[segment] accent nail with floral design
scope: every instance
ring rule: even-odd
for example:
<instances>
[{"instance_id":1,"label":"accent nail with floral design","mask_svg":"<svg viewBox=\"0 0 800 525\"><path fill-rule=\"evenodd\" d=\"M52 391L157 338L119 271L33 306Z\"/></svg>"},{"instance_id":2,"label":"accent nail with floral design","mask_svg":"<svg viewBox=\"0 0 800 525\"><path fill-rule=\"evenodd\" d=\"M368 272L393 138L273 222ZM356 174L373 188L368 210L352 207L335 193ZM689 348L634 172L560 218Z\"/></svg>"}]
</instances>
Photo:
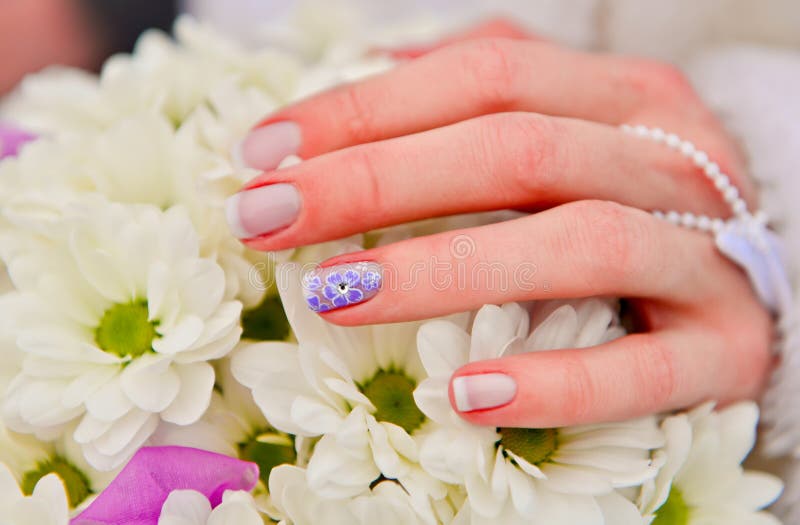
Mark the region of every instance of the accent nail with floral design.
<instances>
[{"instance_id":1,"label":"accent nail with floral design","mask_svg":"<svg viewBox=\"0 0 800 525\"><path fill-rule=\"evenodd\" d=\"M376 295L381 288L382 276L380 265L373 262L356 262L313 270L305 274L303 280L306 302L310 309L316 312L324 312L367 301Z\"/></svg>"}]
</instances>

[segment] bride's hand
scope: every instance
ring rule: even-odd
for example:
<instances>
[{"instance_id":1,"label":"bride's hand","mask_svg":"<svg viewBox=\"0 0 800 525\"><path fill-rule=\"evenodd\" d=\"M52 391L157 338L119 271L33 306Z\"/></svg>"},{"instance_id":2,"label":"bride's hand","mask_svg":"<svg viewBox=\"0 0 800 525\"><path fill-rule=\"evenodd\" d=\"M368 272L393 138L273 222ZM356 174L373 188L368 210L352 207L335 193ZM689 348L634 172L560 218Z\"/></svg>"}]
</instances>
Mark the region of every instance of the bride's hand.
<instances>
[{"instance_id":1,"label":"bride's hand","mask_svg":"<svg viewBox=\"0 0 800 525\"><path fill-rule=\"evenodd\" d=\"M415 277L414 287L384 285L377 293L345 278L341 290L329 289L327 305L348 306L320 313L333 324L353 325L420 319L476 308L488 303L591 296L631 297L644 331L592 348L534 353L467 365L458 371L461 414L472 422L496 426L550 427L626 418L693 405L707 399L727 401L758 396L772 363L770 349L772 322L742 271L716 251L712 236L676 227L641 210L676 210L726 218L731 212L711 183L693 163L663 145L619 132L622 123L644 124L679 134L709 153L752 205L754 194L737 149L678 69L645 59L579 52L538 40L491 37L456 42L431 51L380 76L317 95L271 115L243 142L243 160L265 171L228 203L231 226L252 249L275 250L325 241L404 222L459 213L516 208L543 210L508 222L407 240L325 261L325 267L358 261L374 261L400 276ZM508 287L441 287L432 261L456 263L470 276L483 265L504 269L511 278ZM484 389L498 373L512 378L505 397ZM280 159L293 152L308 160L296 166L271 172ZM534 283L514 273L521 268L536 269ZM467 241L467 252L453 253L454 238Z\"/></svg>"}]
</instances>

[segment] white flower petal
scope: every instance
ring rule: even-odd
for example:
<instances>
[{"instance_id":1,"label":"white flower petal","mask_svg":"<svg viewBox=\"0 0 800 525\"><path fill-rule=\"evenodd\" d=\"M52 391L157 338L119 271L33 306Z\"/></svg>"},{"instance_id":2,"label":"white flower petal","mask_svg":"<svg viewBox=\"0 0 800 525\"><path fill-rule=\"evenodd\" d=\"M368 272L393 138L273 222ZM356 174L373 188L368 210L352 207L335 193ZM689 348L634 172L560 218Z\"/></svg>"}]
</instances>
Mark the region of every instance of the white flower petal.
<instances>
[{"instance_id":1,"label":"white flower petal","mask_svg":"<svg viewBox=\"0 0 800 525\"><path fill-rule=\"evenodd\" d=\"M448 392L450 377L436 377L426 379L417 386L413 394L415 402L420 410L429 418L434 421L441 424L445 424L454 414L453 410L449 402Z\"/></svg>"},{"instance_id":2,"label":"white flower petal","mask_svg":"<svg viewBox=\"0 0 800 525\"><path fill-rule=\"evenodd\" d=\"M756 510L765 508L775 501L780 495L783 489L783 483L779 478L765 473L751 471L743 473L730 497L730 501L743 508L750 510Z\"/></svg>"},{"instance_id":3,"label":"white flower petal","mask_svg":"<svg viewBox=\"0 0 800 525\"><path fill-rule=\"evenodd\" d=\"M153 415L148 412L134 409L125 416L115 421L107 431L100 437L92 441L93 447L99 452L105 455L110 456L118 454L128 446L140 430L152 424Z\"/></svg>"},{"instance_id":4,"label":"white flower petal","mask_svg":"<svg viewBox=\"0 0 800 525\"><path fill-rule=\"evenodd\" d=\"M205 525L212 510L210 503L204 495L194 490L174 490L169 494L162 507L160 516L158 521L158 525Z\"/></svg>"},{"instance_id":5,"label":"white flower petal","mask_svg":"<svg viewBox=\"0 0 800 525\"><path fill-rule=\"evenodd\" d=\"M161 337L153 340L152 344L153 350L161 354L170 355L174 355L191 347L200 337L203 331L204 323L201 318L193 315L188 315L179 320L176 325L172 326L168 333L163 333Z\"/></svg>"},{"instance_id":6,"label":"white flower petal","mask_svg":"<svg viewBox=\"0 0 800 525\"><path fill-rule=\"evenodd\" d=\"M130 399L122 389L121 382L117 380L113 380L108 382L102 387L95 391L86 402L86 410L95 418L102 421L113 421L123 416L131 410L134 406Z\"/></svg>"},{"instance_id":7,"label":"white flower petal","mask_svg":"<svg viewBox=\"0 0 800 525\"><path fill-rule=\"evenodd\" d=\"M470 339L468 334L460 327L449 321L437 320L423 324L417 333L417 343L418 351L424 367L430 377L449 376L457 369L467 363L469 357Z\"/></svg>"},{"instance_id":8,"label":"white flower petal","mask_svg":"<svg viewBox=\"0 0 800 525\"><path fill-rule=\"evenodd\" d=\"M328 433L333 432L339 428L342 420L341 416L336 410L313 397L301 396L297 396L291 404L290 413L291 420L301 427L304 433L308 435L322 435Z\"/></svg>"},{"instance_id":9,"label":"white flower petal","mask_svg":"<svg viewBox=\"0 0 800 525\"><path fill-rule=\"evenodd\" d=\"M118 373L118 368L114 366L95 366L85 370L81 375L76 378L68 385L63 394L62 403L67 407L76 407L85 403L90 396L109 381L113 379Z\"/></svg>"},{"instance_id":10,"label":"white flower petal","mask_svg":"<svg viewBox=\"0 0 800 525\"><path fill-rule=\"evenodd\" d=\"M157 413L167 408L176 398L180 389L180 378L171 362L167 357L154 354L145 354L135 360L123 370L120 376L120 383L123 391L133 404L144 411Z\"/></svg>"},{"instance_id":11,"label":"white flower petal","mask_svg":"<svg viewBox=\"0 0 800 525\"><path fill-rule=\"evenodd\" d=\"M364 460L360 460L350 455L339 447L332 435L326 435L316 444L314 453L308 465L307 472L307 478L310 487L321 496L327 498L350 498L363 492L380 473L371 457Z\"/></svg>"},{"instance_id":12,"label":"white flower petal","mask_svg":"<svg viewBox=\"0 0 800 525\"><path fill-rule=\"evenodd\" d=\"M488 360L500 357L502 351L510 341L516 338L521 324L527 322L527 312L517 305L513 310L505 309L492 305L486 305L478 311L473 323L469 360L474 361Z\"/></svg>"},{"instance_id":13,"label":"white flower petal","mask_svg":"<svg viewBox=\"0 0 800 525\"><path fill-rule=\"evenodd\" d=\"M189 425L198 420L208 408L213 390L215 378L215 373L213 368L210 364L203 362L189 364L177 365L172 366L179 378L180 390L171 404L161 412L161 418L165 421L179 425Z\"/></svg>"}]
</instances>

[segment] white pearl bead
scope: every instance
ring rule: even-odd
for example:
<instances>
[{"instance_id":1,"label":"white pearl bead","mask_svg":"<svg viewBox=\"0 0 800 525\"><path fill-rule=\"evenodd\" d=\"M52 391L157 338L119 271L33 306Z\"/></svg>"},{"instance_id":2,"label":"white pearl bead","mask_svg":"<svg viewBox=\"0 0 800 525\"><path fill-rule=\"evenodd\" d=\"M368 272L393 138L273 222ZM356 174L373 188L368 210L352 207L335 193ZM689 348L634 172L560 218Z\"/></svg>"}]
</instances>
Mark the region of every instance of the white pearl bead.
<instances>
[{"instance_id":1,"label":"white pearl bead","mask_svg":"<svg viewBox=\"0 0 800 525\"><path fill-rule=\"evenodd\" d=\"M676 225L680 224L681 218L681 214L673 210L666 213L666 220L671 223Z\"/></svg>"},{"instance_id":2,"label":"white pearl bead","mask_svg":"<svg viewBox=\"0 0 800 525\"><path fill-rule=\"evenodd\" d=\"M649 129L645 126L641 125L637 125L634 129L635 134L641 137L646 137L649 133Z\"/></svg>"},{"instance_id":3,"label":"white pearl bead","mask_svg":"<svg viewBox=\"0 0 800 525\"><path fill-rule=\"evenodd\" d=\"M691 142L687 141L683 141L680 146L680 149L681 153L687 156L693 155L696 150L694 145Z\"/></svg>"},{"instance_id":4,"label":"white pearl bead","mask_svg":"<svg viewBox=\"0 0 800 525\"><path fill-rule=\"evenodd\" d=\"M681 140L677 135L673 134L668 134L665 140L667 145L672 148L676 148L680 147L681 143Z\"/></svg>"},{"instance_id":5,"label":"white pearl bead","mask_svg":"<svg viewBox=\"0 0 800 525\"><path fill-rule=\"evenodd\" d=\"M659 210L656 210L652 212L652 214L655 218L663 220L665 217L663 212Z\"/></svg>"},{"instance_id":6,"label":"white pearl bead","mask_svg":"<svg viewBox=\"0 0 800 525\"><path fill-rule=\"evenodd\" d=\"M723 192L723 196L726 202L733 203L739 196L739 192L737 188L733 186L728 186Z\"/></svg>"},{"instance_id":7,"label":"white pearl bead","mask_svg":"<svg viewBox=\"0 0 800 525\"><path fill-rule=\"evenodd\" d=\"M655 128L650 131L651 138L655 140L655 141L660 142L664 140L666 136L666 133L660 128Z\"/></svg>"},{"instance_id":8,"label":"white pearl bead","mask_svg":"<svg viewBox=\"0 0 800 525\"><path fill-rule=\"evenodd\" d=\"M704 170L707 176L712 177L712 178L720 174L720 168L715 162L710 162L705 165Z\"/></svg>"},{"instance_id":9,"label":"white pearl bead","mask_svg":"<svg viewBox=\"0 0 800 525\"><path fill-rule=\"evenodd\" d=\"M688 228L693 228L696 224L696 217L692 214L687 212L682 214L681 219L681 225Z\"/></svg>"},{"instance_id":10,"label":"white pearl bead","mask_svg":"<svg viewBox=\"0 0 800 525\"><path fill-rule=\"evenodd\" d=\"M724 225L724 221L721 219L715 218L717 219L712 219L711 224L711 231L715 233L716 234L720 232L723 229Z\"/></svg>"},{"instance_id":11,"label":"white pearl bead","mask_svg":"<svg viewBox=\"0 0 800 525\"><path fill-rule=\"evenodd\" d=\"M700 167L704 167L708 162L708 156L705 152L701 151L696 151L693 156L693 160L696 165Z\"/></svg>"},{"instance_id":12,"label":"white pearl bead","mask_svg":"<svg viewBox=\"0 0 800 525\"><path fill-rule=\"evenodd\" d=\"M747 206L744 200L740 198L732 203L732 208L735 214L738 215L745 213L747 210Z\"/></svg>"},{"instance_id":13,"label":"white pearl bead","mask_svg":"<svg viewBox=\"0 0 800 525\"><path fill-rule=\"evenodd\" d=\"M717 189L721 190L721 191L725 189L730 186L730 181L727 176L723 174L718 174L714 179L714 183Z\"/></svg>"},{"instance_id":14,"label":"white pearl bead","mask_svg":"<svg viewBox=\"0 0 800 525\"><path fill-rule=\"evenodd\" d=\"M700 215L697 220L697 225L699 229L703 231L707 231L710 229L711 225L711 220L708 216L702 215Z\"/></svg>"}]
</instances>

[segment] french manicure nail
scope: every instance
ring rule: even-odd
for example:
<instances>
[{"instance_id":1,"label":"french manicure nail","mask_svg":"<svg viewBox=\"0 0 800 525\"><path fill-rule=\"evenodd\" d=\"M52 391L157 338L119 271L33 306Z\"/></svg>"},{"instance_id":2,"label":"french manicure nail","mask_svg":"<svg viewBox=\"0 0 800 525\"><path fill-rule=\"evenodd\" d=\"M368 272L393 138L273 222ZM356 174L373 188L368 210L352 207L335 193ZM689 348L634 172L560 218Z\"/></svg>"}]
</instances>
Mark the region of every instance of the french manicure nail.
<instances>
[{"instance_id":1,"label":"french manicure nail","mask_svg":"<svg viewBox=\"0 0 800 525\"><path fill-rule=\"evenodd\" d=\"M324 312L364 302L374 297L380 290L382 283L382 273L380 265L374 262L355 262L309 271L303 277L303 285L306 302L310 309L316 312Z\"/></svg>"},{"instance_id":2,"label":"french manicure nail","mask_svg":"<svg viewBox=\"0 0 800 525\"><path fill-rule=\"evenodd\" d=\"M279 183L250 189L236 194L228 198L225 204L227 221L230 229L235 236L241 239L245 239L255 237L269 233L293 223L300 211L301 199L299 192L293 184Z\"/></svg>"},{"instance_id":3,"label":"french manicure nail","mask_svg":"<svg viewBox=\"0 0 800 525\"><path fill-rule=\"evenodd\" d=\"M275 169L287 156L296 155L301 145L301 129L296 123L289 121L282 121L253 129L232 151L231 155L234 163L247 167L266 171Z\"/></svg>"},{"instance_id":4,"label":"french manicure nail","mask_svg":"<svg viewBox=\"0 0 800 525\"><path fill-rule=\"evenodd\" d=\"M457 409L461 412L467 412L484 409L488 409L500 407L509 403L513 400L517 392L517 385L514 379L506 374L498 373L486 373L455 377L452 382L454 398Z\"/></svg>"}]
</instances>

